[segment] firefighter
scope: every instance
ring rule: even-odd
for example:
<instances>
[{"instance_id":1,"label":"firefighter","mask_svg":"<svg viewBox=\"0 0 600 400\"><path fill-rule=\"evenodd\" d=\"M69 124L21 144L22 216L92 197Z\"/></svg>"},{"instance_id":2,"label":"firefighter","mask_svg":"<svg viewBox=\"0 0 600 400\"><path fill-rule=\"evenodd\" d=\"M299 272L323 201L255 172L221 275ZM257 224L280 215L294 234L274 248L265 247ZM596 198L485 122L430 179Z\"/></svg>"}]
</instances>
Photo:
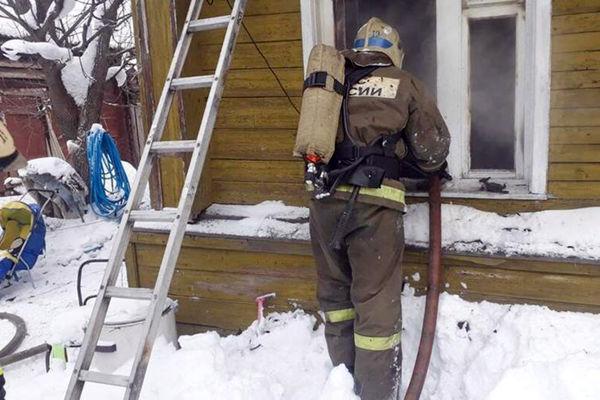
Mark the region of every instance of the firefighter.
<instances>
[{"instance_id":1,"label":"firefighter","mask_svg":"<svg viewBox=\"0 0 600 400\"><path fill-rule=\"evenodd\" d=\"M401 290L403 281L401 263L404 247L403 215L405 207L405 191L401 181L404 177L425 178L430 174L444 172L450 141L449 133L433 98L426 91L422 83L402 69L403 51L398 32L380 19L371 18L358 32L352 48L342 53L346 60L344 97L334 154L327 165L328 193L314 196L310 204L310 228L313 252L316 259L318 278L317 298L326 317L325 334L329 353L334 365L345 364L354 376L356 393L364 400L379 400L396 399L399 395L401 364Z\"/></svg>"}]
</instances>

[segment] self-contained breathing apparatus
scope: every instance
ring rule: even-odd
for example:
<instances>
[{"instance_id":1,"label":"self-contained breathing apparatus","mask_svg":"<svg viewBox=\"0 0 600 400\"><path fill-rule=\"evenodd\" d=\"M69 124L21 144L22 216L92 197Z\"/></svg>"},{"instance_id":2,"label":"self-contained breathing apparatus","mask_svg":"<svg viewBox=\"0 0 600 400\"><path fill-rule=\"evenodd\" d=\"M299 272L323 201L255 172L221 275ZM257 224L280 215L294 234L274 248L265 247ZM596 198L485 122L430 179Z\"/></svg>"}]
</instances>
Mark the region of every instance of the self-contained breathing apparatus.
<instances>
[{"instance_id":1,"label":"self-contained breathing apparatus","mask_svg":"<svg viewBox=\"0 0 600 400\"><path fill-rule=\"evenodd\" d=\"M330 96L330 101L333 93L341 98L341 105L337 114L338 124L327 123L325 130L315 119L315 115L310 116L305 114L305 98L303 98L303 112L296 142L295 155L303 155L306 163L305 183L308 191L312 191L314 198L319 199L334 195L339 185L351 185L352 191L343 213L338 221L338 226L330 244L332 248L340 249L345 229L357 199L362 188L381 188L384 179L399 180L400 178L427 179L432 173L421 170L410 150L406 151L404 157L400 158L396 149L400 141L406 142L403 131L392 134L382 134L366 146L356 146L349 136L349 120L348 103L352 87L373 73L380 66L358 66L347 60L345 64L343 84L326 70L321 71L317 70L310 71L304 83L305 97L308 90L314 90L310 95ZM318 147L307 143L318 141L323 142L324 137L333 142L331 156L329 152L309 151ZM342 124L343 140L336 141L339 123ZM308 124L302 124L303 118L312 124L311 137L307 133ZM330 47L329 56L331 56L331 50L338 51ZM322 66L331 65L326 62ZM447 174L443 177L449 179ZM306 98L309 102L312 98Z\"/></svg>"}]
</instances>

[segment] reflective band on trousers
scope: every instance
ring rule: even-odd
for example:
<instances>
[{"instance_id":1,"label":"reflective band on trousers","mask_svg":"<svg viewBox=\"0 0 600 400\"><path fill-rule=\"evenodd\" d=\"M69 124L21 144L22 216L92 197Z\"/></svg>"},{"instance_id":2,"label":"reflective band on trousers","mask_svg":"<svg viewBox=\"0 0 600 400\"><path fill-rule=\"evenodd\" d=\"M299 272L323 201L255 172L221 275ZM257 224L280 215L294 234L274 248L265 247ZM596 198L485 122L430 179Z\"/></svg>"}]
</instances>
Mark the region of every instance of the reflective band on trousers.
<instances>
[{"instance_id":1,"label":"reflective band on trousers","mask_svg":"<svg viewBox=\"0 0 600 400\"><path fill-rule=\"evenodd\" d=\"M388 186L382 186L379 188L367 188L363 187L360 191L360 195L362 195L385 199L403 204L405 204L405 191L401 189L395 188ZM341 192L352 192L353 187L348 185L341 185L336 189Z\"/></svg>"},{"instance_id":2,"label":"reflective band on trousers","mask_svg":"<svg viewBox=\"0 0 600 400\"><path fill-rule=\"evenodd\" d=\"M356 315L355 311L352 307L347 309L335 310L325 312L326 318L327 321L333 323L341 322L350 320L354 320Z\"/></svg>"},{"instance_id":3,"label":"reflective band on trousers","mask_svg":"<svg viewBox=\"0 0 600 400\"><path fill-rule=\"evenodd\" d=\"M354 334L354 339L356 347L361 349L373 351L382 351L392 349L400 344L401 338L401 334L397 333L387 337L375 337L365 336L355 333Z\"/></svg>"}]
</instances>

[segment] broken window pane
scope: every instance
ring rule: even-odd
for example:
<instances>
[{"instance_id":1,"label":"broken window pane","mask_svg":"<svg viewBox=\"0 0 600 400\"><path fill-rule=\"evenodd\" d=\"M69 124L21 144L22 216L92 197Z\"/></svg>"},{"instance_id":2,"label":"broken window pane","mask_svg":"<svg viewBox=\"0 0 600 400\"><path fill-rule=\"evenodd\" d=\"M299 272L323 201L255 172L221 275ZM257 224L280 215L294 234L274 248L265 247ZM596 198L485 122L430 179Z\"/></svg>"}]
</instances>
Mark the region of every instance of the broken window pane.
<instances>
[{"instance_id":1,"label":"broken window pane","mask_svg":"<svg viewBox=\"0 0 600 400\"><path fill-rule=\"evenodd\" d=\"M516 18L512 16L486 19L473 19L469 21L470 39L470 98L471 130L470 143L471 169L490 169L515 170L515 97L516 75Z\"/></svg>"},{"instance_id":2,"label":"broken window pane","mask_svg":"<svg viewBox=\"0 0 600 400\"><path fill-rule=\"evenodd\" d=\"M385 0L335 0L336 42L338 48L348 48L352 46L358 28L372 17L378 17L398 30L405 50L404 69L410 72L425 83L431 93L435 95L436 83L436 0L397 0L393 1Z\"/></svg>"}]
</instances>

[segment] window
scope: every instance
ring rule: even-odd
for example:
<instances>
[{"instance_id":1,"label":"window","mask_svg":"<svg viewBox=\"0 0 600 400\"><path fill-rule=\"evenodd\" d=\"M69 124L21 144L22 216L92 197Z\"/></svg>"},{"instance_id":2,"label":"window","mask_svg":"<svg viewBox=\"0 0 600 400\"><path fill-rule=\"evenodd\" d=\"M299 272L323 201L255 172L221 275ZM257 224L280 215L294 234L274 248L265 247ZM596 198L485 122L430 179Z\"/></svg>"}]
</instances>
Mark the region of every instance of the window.
<instances>
[{"instance_id":1,"label":"window","mask_svg":"<svg viewBox=\"0 0 600 400\"><path fill-rule=\"evenodd\" d=\"M550 38L551 0L302 0L303 35L305 58L315 43L322 42L342 48L350 47L359 26L374 15L398 28L406 53L404 68L422 80L436 97L452 136L449 167L454 180L445 190L445 196L545 199L549 132ZM507 194L482 191L480 180L486 178L506 186Z\"/></svg>"}]
</instances>

